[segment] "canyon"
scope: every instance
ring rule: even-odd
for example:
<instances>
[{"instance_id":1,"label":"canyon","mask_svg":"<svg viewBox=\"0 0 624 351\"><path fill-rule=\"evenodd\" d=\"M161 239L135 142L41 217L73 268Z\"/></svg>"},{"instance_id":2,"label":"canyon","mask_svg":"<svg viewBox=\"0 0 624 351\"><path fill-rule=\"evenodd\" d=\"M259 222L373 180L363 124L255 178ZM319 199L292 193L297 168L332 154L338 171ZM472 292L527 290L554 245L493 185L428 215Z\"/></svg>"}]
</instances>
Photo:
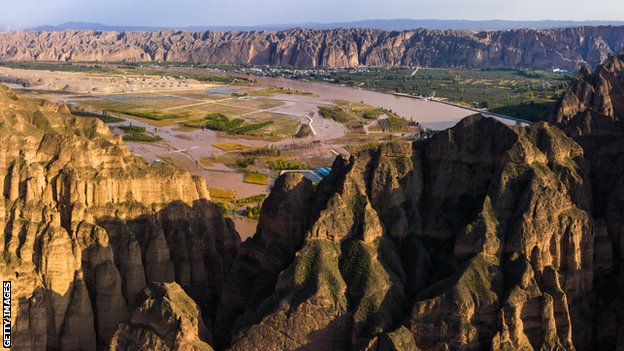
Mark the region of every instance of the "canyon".
<instances>
[{"instance_id":1,"label":"canyon","mask_svg":"<svg viewBox=\"0 0 624 351\"><path fill-rule=\"evenodd\" d=\"M372 29L339 29L329 30L291 29L274 32L267 31L195 32L172 30L153 32L113 32L82 30L72 30L53 32L16 32L0 33L0 60L17 61L88 62L187 62L207 64L241 64L336 68L341 67L372 66L394 67L401 66L485 68L502 67L524 67L540 69L564 68L575 69L585 64L594 67L606 59L610 53L624 49L624 26L587 26L555 29L522 29L502 31L473 31L416 29L403 31L388 31Z\"/></svg>"},{"instance_id":2,"label":"canyon","mask_svg":"<svg viewBox=\"0 0 624 351\"><path fill-rule=\"evenodd\" d=\"M336 159L329 175L316 186L299 174L281 175L262 207L256 234L244 243L213 202L203 181L165 164L147 164L138 158L98 120L71 116L66 106L22 98L6 88L0 88L0 177L5 181L0 206L3 255L0 264L1 279L14 281L14 349L24 350L56 349L263 350L618 350L624 345L623 258L624 240L624 55L608 55L592 74L585 66L561 98L549 121L525 127L511 126L480 115L469 116L453 127L412 143L391 142Z\"/></svg>"}]
</instances>

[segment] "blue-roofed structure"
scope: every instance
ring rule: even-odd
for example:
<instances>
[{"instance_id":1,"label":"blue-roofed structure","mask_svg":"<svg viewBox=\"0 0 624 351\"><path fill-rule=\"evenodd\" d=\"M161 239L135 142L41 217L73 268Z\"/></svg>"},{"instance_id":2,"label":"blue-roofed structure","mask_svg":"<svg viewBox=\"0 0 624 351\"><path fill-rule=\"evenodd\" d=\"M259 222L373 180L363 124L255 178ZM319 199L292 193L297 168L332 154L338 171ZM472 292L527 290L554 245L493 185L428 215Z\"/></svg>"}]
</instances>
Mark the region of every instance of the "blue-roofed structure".
<instances>
[{"instance_id":1,"label":"blue-roofed structure","mask_svg":"<svg viewBox=\"0 0 624 351\"><path fill-rule=\"evenodd\" d=\"M323 178L329 175L331 171L331 167L319 167L315 169L316 173L318 173Z\"/></svg>"},{"instance_id":2,"label":"blue-roofed structure","mask_svg":"<svg viewBox=\"0 0 624 351\"><path fill-rule=\"evenodd\" d=\"M280 172L280 175L287 173L301 173L305 177L313 182L318 183L331 173L331 167L319 167L312 170L284 170Z\"/></svg>"}]
</instances>

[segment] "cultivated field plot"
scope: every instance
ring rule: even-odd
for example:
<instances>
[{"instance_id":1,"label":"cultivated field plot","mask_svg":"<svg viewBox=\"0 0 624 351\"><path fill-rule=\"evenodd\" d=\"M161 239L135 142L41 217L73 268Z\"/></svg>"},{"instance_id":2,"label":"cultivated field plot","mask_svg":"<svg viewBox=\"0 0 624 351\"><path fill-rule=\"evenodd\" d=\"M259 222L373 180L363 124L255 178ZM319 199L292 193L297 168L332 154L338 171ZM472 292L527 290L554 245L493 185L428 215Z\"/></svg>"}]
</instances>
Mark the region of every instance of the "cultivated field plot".
<instances>
[{"instance_id":1,"label":"cultivated field plot","mask_svg":"<svg viewBox=\"0 0 624 351\"><path fill-rule=\"evenodd\" d=\"M293 136L297 131L301 123L297 118L286 114L270 112L285 105L283 101L262 96L254 97L247 96L239 97L224 93L211 94L209 90L205 92L195 91L184 91L168 93L123 94L93 97L81 96L74 99L85 110L105 111L110 114L135 119L154 126L161 127L185 124L194 127L200 127L204 124L198 122L212 114L221 114L232 120L243 120L242 126L261 123L262 127L234 133L239 137L257 137L272 140L279 140Z\"/></svg>"}]
</instances>

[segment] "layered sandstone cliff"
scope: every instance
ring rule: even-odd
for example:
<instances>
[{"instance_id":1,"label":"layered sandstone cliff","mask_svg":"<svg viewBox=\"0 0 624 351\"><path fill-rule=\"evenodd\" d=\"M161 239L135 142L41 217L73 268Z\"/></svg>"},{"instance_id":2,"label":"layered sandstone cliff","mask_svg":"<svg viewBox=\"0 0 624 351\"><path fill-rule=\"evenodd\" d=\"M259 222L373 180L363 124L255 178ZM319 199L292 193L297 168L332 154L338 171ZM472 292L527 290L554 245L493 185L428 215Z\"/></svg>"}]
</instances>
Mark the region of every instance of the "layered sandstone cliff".
<instances>
[{"instance_id":1,"label":"layered sandstone cliff","mask_svg":"<svg viewBox=\"0 0 624 351\"><path fill-rule=\"evenodd\" d=\"M576 68L585 63L596 65L603 61L610 52L618 52L624 48L624 27L603 26L537 30L487 31L479 32L419 29L401 32L366 29L311 30L293 29L276 32L253 31L249 32L193 32L174 31L148 32L117 32L83 31L0 33L0 60L11 60L77 62L113 62L126 61L143 62L154 61L226 64L286 65L305 67L404 66L451 67L528 67L549 69L553 67Z\"/></svg>"},{"instance_id":2,"label":"layered sandstone cliff","mask_svg":"<svg viewBox=\"0 0 624 351\"><path fill-rule=\"evenodd\" d=\"M216 323L224 321L233 326L230 335L217 334L233 350L408 350L475 349L514 350L518 349L589 350L594 342L591 299L594 270L594 222L591 215L591 192L588 166L581 147L557 128L540 123L529 128L511 128L491 119L474 115L427 141L410 144L390 144L360 154L349 160L337 159L331 174L314 191L307 180L291 175L283 177L262 212L264 223L281 223L270 227L260 225L255 238L245 243L225 284L228 293L219 306ZM266 243L272 240L301 247L293 257L292 246L279 255ZM290 215L274 204L310 198ZM276 262L289 256L291 262L279 261L280 273L262 261ZM290 226L287 220L295 220L306 228Z\"/></svg>"},{"instance_id":3,"label":"layered sandstone cliff","mask_svg":"<svg viewBox=\"0 0 624 351\"><path fill-rule=\"evenodd\" d=\"M209 351L214 349L206 342L210 340L210 333L203 321L200 310L193 300L187 295L177 283L152 283L141 292L135 302L135 306L132 311L130 320L119 325L111 341L109 350L152 350Z\"/></svg>"},{"instance_id":4,"label":"layered sandstone cliff","mask_svg":"<svg viewBox=\"0 0 624 351\"><path fill-rule=\"evenodd\" d=\"M592 173L593 207L596 241L594 262L596 271L595 288L596 324L602 326L595 331L602 348L609 349L615 345L624 346L624 257L624 52L617 56L612 56L592 73L585 69L573 81L559 103L551 118L551 122L564 130L584 148L585 156L591 164Z\"/></svg>"},{"instance_id":5,"label":"layered sandstone cliff","mask_svg":"<svg viewBox=\"0 0 624 351\"><path fill-rule=\"evenodd\" d=\"M1 279L13 281L13 350L95 350L99 347L106 347L120 324L135 316L129 309L147 284L177 282L192 296L201 295L200 301L215 304L220 294L224 275L228 272L240 240L232 225L211 202L204 182L168 165L148 164L131 154L119 137L114 137L100 120L73 117L64 106L22 99L0 86L0 178L3 184L0 199L0 227L2 250Z\"/></svg>"}]
</instances>

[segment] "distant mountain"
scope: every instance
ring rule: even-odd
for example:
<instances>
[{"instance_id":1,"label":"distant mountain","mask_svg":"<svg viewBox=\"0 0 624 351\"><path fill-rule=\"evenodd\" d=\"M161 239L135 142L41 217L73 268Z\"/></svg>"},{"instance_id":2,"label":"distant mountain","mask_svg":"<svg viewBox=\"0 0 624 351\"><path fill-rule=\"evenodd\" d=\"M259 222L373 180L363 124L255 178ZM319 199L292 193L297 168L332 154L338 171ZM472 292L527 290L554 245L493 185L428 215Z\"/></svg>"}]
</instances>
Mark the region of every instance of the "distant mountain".
<instances>
[{"instance_id":1,"label":"distant mountain","mask_svg":"<svg viewBox=\"0 0 624 351\"><path fill-rule=\"evenodd\" d=\"M16 27L8 25L2 24L0 24L0 32L6 32L17 29L16 28Z\"/></svg>"},{"instance_id":2,"label":"distant mountain","mask_svg":"<svg viewBox=\"0 0 624 351\"><path fill-rule=\"evenodd\" d=\"M562 21L550 20L528 21L494 20L483 20L479 21L465 20L448 20L426 19L392 19L388 20L367 20L348 22L341 22L321 24L313 23L300 25L305 28L316 29L360 28L365 28L389 30L396 30L400 31L421 28L437 30L449 29L456 30L502 30L525 29L545 29L571 27L586 26L615 25L624 25L624 21Z\"/></svg>"},{"instance_id":3,"label":"distant mountain","mask_svg":"<svg viewBox=\"0 0 624 351\"><path fill-rule=\"evenodd\" d=\"M57 25L45 25L25 30L28 31L54 31L77 30L97 30L101 31L132 32L142 31L147 32L154 32L172 29L197 32L212 30L219 31L255 31L253 30L276 31L283 30L294 27L301 27L301 25L289 25L285 24L248 26L204 26L200 25L196 26L138 26L108 25L96 23L80 22L67 22Z\"/></svg>"},{"instance_id":4,"label":"distant mountain","mask_svg":"<svg viewBox=\"0 0 624 351\"><path fill-rule=\"evenodd\" d=\"M309 67L401 66L448 67L526 67L544 69L558 68L575 69L587 63L594 66L605 60L610 53L618 52L624 48L624 26L587 26L561 29L529 29L486 31L416 29L402 32L374 29L335 29L331 30L291 29L275 32L226 31L222 32L188 32L177 30L153 32L73 30L54 32L17 32L0 34L0 60L26 61L31 60L73 62L109 62L124 61L143 62L156 61L222 64L246 64Z\"/></svg>"},{"instance_id":5,"label":"distant mountain","mask_svg":"<svg viewBox=\"0 0 624 351\"><path fill-rule=\"evenodd\" d=\"M68 22L57 25L45 25L28 29L26 31L54 31L77 30L126 31L147 31L151 32L169 29L175 29L189 31L205 31L209 30L228 31L251 31L255 30L278 31L293 28L299 28L325 30L344 28L349 29L358 28L381 29L391 31L401 31L419 28L432 29L473 30L506 30L530 28L535 29L542 29L587 26L612 25L624 25L624 21L566 21L550 20L528 21L493 20L483 20L479 21L465 20L410 19L374 19L348 22L320 23L281 24L273 24L242 26L211 26L207 25L187 26L139 26L107 25L98 23L78 22Z\"/></svg>"}]
</instances>

